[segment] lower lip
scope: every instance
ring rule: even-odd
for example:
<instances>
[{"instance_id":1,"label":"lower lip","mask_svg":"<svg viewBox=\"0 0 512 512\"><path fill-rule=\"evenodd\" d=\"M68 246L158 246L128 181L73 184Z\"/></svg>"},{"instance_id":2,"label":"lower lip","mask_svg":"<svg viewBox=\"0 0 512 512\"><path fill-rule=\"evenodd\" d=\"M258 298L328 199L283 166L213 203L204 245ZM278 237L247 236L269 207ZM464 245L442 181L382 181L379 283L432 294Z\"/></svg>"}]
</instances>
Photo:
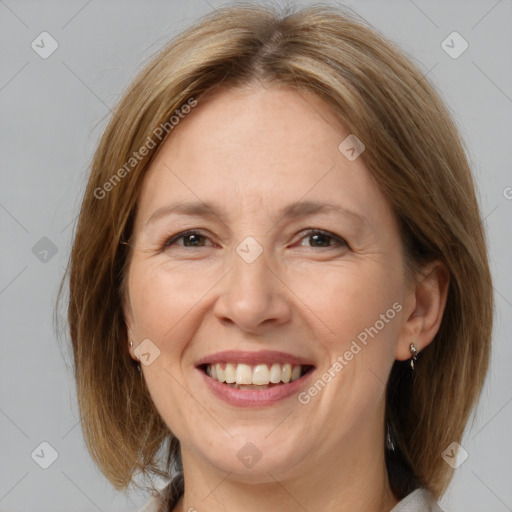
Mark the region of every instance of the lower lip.
<instances>
[{"instance_id":1,"label":"lower lip","mask_svg":"<svg viewBox=\"0 0 512 512\"><path fill-rule=\"evenodd\" d=\"M257 390L237 389L220 382L208 376L205 372L198 368L206 383L210 390L218 397L230 404L239 407L264 407L272 405L298 392L306 384L314 370L311 370L300 378L290 383L285 383L262 390Z\"/></svg>"}]
</instances>

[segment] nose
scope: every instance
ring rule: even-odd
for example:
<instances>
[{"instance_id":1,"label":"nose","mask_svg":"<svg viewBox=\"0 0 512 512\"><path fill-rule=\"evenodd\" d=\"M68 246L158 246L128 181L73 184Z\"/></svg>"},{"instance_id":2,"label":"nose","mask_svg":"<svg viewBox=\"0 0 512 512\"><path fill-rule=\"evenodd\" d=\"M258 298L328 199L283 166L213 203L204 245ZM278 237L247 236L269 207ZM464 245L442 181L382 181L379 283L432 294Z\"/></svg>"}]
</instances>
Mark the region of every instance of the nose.
<instances>
[{"instance_id":1,"label":"nose","mask_svg":"<svg viewBox=\"0 0 512 512\"><path fill-rule=\"evenodd\" d=\"M262 253L252 262L247 261L237 253L233 253L233 265L226 278L221 280L219 295L214 307L215 316L224 323L238 326L244 332L258 334L267 329L272 329L290 321L291 315L291 294L279 272L272 263L271 258L267 257L268 250L264 249Z\"/></svg>"}]
</instances>

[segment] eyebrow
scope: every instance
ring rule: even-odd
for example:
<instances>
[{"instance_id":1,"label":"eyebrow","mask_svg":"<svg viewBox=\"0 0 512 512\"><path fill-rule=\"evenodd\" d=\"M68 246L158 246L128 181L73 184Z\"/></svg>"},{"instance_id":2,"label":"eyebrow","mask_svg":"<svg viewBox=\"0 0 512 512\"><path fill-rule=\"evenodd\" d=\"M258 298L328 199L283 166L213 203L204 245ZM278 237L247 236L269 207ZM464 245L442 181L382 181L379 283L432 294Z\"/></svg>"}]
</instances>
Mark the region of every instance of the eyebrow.
<instances>
[{"instance_id":1,"label":"eyebrow","mask_svg":"<svg viewBox=\"0 0 512 512\"><path fill-rule=\"evenodd\" d=\"M217 218L224 222L226 217L219 206L202 202L194 202L182 201L163 206L155 210L149 217L144 224L144 229L164 218L171 215L176 214L207 218ZM363 223L371 227L370 222L362 215L341 205L336 204L312 201L299 201L285 206L278 214L278 218L283 219L290 219L299 218L314 214L334 212L346 216L359 223Z\"/></svg>"}]
</instances>

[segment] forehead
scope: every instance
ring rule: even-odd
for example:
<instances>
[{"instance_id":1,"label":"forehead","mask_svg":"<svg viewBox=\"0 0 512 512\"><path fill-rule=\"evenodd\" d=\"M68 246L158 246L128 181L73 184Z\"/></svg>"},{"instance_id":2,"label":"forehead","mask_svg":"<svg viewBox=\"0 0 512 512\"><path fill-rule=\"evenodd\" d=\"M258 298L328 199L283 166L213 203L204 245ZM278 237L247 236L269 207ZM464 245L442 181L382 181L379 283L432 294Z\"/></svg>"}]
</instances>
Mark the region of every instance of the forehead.
<instances>
[{"instance_id":1,"label":"forehead","mask_svg":"<svg viewBox=\"0 0 512 512\"><path fill-rule=\"evenodd\" d=\"M318 160L320 165L332 155L332 150L337 150L338 145L348 134L345 127L319 98L309 93L286 87L254 87L221 89L199 100L196 109L182 121L166 146L176 156L185 156L184 152L193 147L199 151L185 155L189 159L196 160L213 159L218 162L224 159L229 163L244 162L244 168L253 163L278 166L293 160L299 161L304 157ZM261 160L254 161L260 154Z\"/></svg>"},{"instance_id":2,"label":"forehead","mask_svg":"<svg viewBox=\"0 0 512 512\"><path fill-rule=\"evenodd\" d=\"M147 171L139 198L140 215L147 217L153 210L175 200L191 199L225 203L227 210L231 207L239 212L246 208L269 210L302 198L319 201L337 202L347 208L368 210L368 204L372 205L370 216L377 217L389 209L361 157L351 162L339 151L338 146L350 133L324 102L312 94L290 88L253 87L219 90L205 99L200 98L197 105L173 130Z\"/></svg>"}]
</instances>

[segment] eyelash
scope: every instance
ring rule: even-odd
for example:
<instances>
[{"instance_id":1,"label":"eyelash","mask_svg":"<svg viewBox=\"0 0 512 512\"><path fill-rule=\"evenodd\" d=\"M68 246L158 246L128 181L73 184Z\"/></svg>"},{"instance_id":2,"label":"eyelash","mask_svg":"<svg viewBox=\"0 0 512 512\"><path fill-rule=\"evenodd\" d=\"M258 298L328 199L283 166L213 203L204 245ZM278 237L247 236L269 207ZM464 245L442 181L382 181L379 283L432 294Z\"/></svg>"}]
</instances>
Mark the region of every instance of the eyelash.
<instances>
[{"instance_id":1,"label":"eyelash","mask_svg":"<svg viewBox=\"0 0 512 512\"><path fill-rule=\"evenodd\" d=\"M324 247L316 247L320 249L331 249L337 247L335 246L350 248L348 243L342 238L334 234L327 231L312 228L304 231L303 230L301 239L318 234L331 239L335 241L335 244ZM192 229L194 230L188 230L177 234L171 237L166 239L162 249L164 250L174 245L176 241L191 235L200 236L204 238L209 238L204 235L198 230ZM187 248L183 244L181 247ZM203 246L198 247L203 249Z\"/></svg>"}]
</instances>

